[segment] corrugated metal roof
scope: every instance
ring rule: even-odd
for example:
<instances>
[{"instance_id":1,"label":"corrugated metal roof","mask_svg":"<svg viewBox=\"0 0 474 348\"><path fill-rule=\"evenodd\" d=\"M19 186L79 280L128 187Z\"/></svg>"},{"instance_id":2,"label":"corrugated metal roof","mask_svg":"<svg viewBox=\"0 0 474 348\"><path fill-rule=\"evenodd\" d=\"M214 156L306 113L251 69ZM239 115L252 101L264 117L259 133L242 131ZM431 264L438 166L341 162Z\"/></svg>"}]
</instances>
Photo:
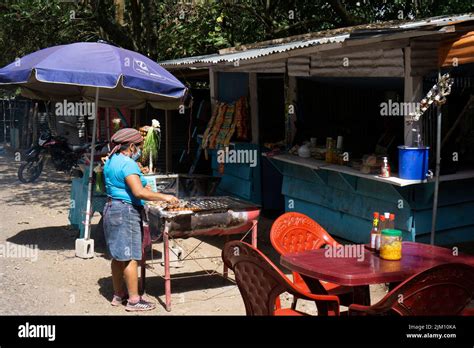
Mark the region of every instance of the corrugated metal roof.
<instances>
[{"instance_id":1,"label":"corrugated metal roof","mask_svg":"<svg viewBox=\"0 0 474 348\"><path fill-rule=\"evenodd\" d=\"M474 19L474 13L469 13L467 14L447 16L432 17L424 20L415 21L411 21L407 23L398 25L398 27L404 29L418 28L429 25L438 25L436 26L444 25L448 25L452 23L468 21Z\"/></svg>"},{"instance_id":2,"label":"corrugated metal roof","mask_svg":"<svg viewBox=\"0 0 474 348\"><path fill-rule=\"evenodd\" d=\"M333 43L343 42L351 37L351 33L358 30L367 30L365 37L377 35L381 35L380 29L386 29L383 34L389 34L391 30L395 31L406 30L411 30L428 26L435 26L435 27L473 20L474 20L474 13L452 16L433 17L424 20L420 20L398 23L396 24L392 21L345 28L339 28L323 32L318 32L305 35L306 36L320 36L318 37L292 41L280 44L276 44L253 48L230 53L205 55L162 61L158 64L171 68L174 66L190 66L198 64L210 65L222 62L234 62L242 60L249 60L277 53L280 53L307 47ZM331 32L338 35L331 35Z\"/></svg>"},{"instance_id":3,"label":"corrugated metal roof","mask_svg":"<svg viewBox=\"0 0 474 348\"><path fill-rule=\"evenodd\" d=\"M286 52L290 50L312 46L320 44L325 44L329 43L342 42L351 35L348 34L331 37L308 40L304 40L262 48L250 49L245 51L223 54L215 54L204 56L197 56L165 61L158 63L161 65L186 65L200 63L208 63L215 64L221 62L232 62L256 58L276 53Z\"/></svg>"}]
</instances>

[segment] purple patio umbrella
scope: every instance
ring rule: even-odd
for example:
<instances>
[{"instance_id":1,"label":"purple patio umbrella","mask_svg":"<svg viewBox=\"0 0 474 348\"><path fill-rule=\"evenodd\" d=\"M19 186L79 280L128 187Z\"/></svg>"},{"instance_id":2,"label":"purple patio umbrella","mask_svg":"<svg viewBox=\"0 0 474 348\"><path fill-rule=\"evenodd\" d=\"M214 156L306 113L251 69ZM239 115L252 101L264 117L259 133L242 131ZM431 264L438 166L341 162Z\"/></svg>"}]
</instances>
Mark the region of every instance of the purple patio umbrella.
<instances>
[{"instance_id":1,"label":"purple patio umbrella","mask_svg":"<svg viewBox=\"0 0 474 348\"><path fill-rule=\"evenodd\" d=\"M153 107L168 110L178 108L182 103L187 91L186 87L171 74L154 61L136 52L124 49L105 43L96 43L81 42L65 45L61 45L43 49L25 56L0 69L0 86L6 86L11 85L20 87L22 95L29 98L56 101L95 101L95 108L91 154L94 159L95 137L97 126L97 112L99 105L103 107L112 106L134 108L143 108L148 103ZM88 241L90 237L90 229L93 165L91 160L89 170L88 197L87 201L84 240Z\"/></svg>"},{"instance_id":2,"label":"purple patio umbrella","mask_svg":"<svg viewBox=\"0 0 474 348\"><path fill-rule=\"evenodd\" d=\"M0 70L0 85L14 85L22 87L22 95L30 98L57 101L67 99L71 101L78 100L94 101L97 88L100 88L99 106L110 106L136 108L143 108L148 101L153 107L164 109L176 109L181 102L181 98L185 95L186 87L171 74L155 62L141 54L104 43L92 43L83 42L56 46L37 51L16 60Z\"/></svg>"}]
</instances>

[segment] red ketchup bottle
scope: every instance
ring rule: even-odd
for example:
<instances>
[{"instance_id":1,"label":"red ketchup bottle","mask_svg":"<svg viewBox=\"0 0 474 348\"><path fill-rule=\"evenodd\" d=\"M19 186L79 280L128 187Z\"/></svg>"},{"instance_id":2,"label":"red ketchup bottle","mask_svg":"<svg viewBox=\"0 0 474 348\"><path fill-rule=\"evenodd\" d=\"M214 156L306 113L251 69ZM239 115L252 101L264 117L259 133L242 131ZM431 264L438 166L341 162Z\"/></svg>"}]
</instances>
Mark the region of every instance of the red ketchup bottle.
<instances>
[{"instance_id":1,"label":"red ketchup bottle","mask_svg":"<svg viewBox=\"0 0 474 348\"><path fill-rule=\"evenodd\" d=\"M377 241L377 240L379 237L380 232L378 230L379 218L379 214L378 212L374 212L373 215L373 221L372 228L370 234L370 250L376 251Z\"/></svg>"}]
</instances>

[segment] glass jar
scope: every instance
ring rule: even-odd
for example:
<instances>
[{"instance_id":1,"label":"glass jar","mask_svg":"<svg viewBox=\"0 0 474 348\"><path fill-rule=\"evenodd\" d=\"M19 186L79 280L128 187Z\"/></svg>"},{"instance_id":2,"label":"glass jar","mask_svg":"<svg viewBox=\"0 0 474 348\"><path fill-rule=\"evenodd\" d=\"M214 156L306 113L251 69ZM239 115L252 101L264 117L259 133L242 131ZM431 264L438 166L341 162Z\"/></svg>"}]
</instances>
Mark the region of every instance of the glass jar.
<instances>
[{"instance_id":1,"label":"glass jar","mask_svg":"<svg viewBox=\"0 0 474 348\"><path fill-rule=\"evenodd\" d=\"M402 256L402 233L400 230L390 229L385 229L381 231L380 257L386 260L400 260Z\"/></svg>"}]
</instances>

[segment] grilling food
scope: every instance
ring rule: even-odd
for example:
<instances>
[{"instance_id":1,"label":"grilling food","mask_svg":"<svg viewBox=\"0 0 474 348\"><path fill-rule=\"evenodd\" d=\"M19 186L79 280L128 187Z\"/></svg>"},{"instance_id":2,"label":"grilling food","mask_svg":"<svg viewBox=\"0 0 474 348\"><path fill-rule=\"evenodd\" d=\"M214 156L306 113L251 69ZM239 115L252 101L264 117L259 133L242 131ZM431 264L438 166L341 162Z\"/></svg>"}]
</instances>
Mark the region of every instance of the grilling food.
<instances>
[{"instance_id":1,"label":"grilling food","mask_svg":"<svg viewBox=\"0 0 474 348\"><path fill-rule=\"evenodd\" d=\"M191 211L195 212L208 210L223 209L227 209L228 205L216 199L194 199L190 200L181 200L177 203L173 204L162 201L157 201L149 202L146 204L157 207L163 210L170 212L187 211Z\"/></svg>"},{"instance_id":2,"label":"grilling food","mask_svg":"<svg viewBox=\"0 0 474 348\"><path fill-rule=\"evenodd\" d=\"M148 202L149 205L156 206L162 209L169 211L176 211L193 210L189 207L188 206L188 202L181 200L177 203L170 203L163 201L158 201Z\"/></svg>"}]
</instances>

